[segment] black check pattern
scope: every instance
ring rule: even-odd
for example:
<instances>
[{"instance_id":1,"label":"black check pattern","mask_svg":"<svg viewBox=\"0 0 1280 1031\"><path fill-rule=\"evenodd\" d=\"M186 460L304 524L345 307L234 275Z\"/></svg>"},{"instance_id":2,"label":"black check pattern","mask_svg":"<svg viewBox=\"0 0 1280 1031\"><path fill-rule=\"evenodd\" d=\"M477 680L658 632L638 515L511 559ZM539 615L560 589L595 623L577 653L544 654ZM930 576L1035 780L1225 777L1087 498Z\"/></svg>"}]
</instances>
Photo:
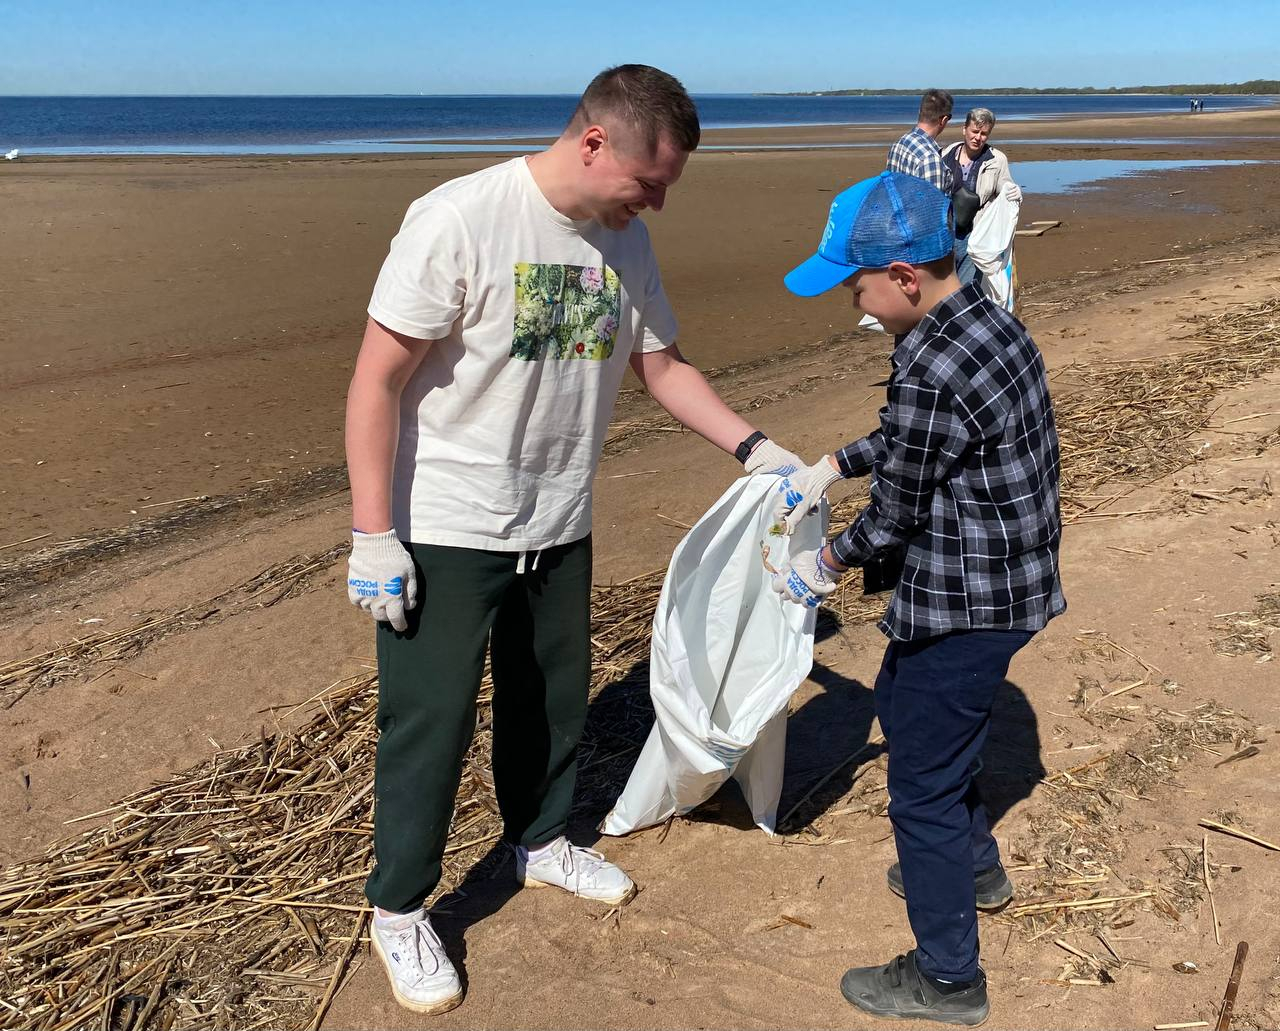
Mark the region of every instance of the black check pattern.
<instances>
[{"instance_id":1,"label":"black check pattern","mask_svg":"<svg viewBox=\"0 0 1280 1031\"><path fill-rule=\"evenodd\" d=\"M1057 565L1060 539L1058 440L1042 355L1020 322L969 285L940 302L895 348L887 405L880 412L881 429L841 449L835 456L845 477L872 474L869 504L831 546L841 564L874 568L898 560L903 568L880 628L893 640L915 640L964 629L1039 629L1066 608Z\"/></svg>"}]
</instances>

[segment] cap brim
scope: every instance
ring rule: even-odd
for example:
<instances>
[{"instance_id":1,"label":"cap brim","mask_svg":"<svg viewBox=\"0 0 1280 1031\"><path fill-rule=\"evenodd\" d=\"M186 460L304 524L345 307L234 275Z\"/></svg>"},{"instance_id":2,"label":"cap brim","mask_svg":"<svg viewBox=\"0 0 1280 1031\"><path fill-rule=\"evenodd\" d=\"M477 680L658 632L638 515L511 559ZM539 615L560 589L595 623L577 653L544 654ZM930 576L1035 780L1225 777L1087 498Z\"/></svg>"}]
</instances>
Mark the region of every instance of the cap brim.
<instances>
[{"instance_id":1,"label":"cap brim","mask_svg":"<svg viewBox=\"0 0 1280 1031\"><path fill-rule=\"evenodd\" d=\"M859 266L851 266L830 261L819 254L815 254L795 268L784 277L784 284L794 294L809 297L821 294L839 285L859 271Z\"/></svg>"}]
</instances>

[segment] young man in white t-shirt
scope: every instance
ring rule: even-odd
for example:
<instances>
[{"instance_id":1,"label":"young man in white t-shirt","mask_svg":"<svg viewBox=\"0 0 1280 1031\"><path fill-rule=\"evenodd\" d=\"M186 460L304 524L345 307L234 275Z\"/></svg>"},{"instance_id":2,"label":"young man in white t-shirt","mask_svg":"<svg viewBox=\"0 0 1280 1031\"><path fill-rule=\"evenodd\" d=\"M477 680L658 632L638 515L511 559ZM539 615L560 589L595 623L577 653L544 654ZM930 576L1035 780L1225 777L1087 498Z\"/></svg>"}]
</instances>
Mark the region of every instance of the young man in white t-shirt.
<instances>
[{"instance_id":1,"label":"young man in white t-shirt","mask_svg":"<svg viewBox=\"0 0 1280 1031\"><path fill-rule=\"evenodd\" d=\"M564 838L576 772L576 750L586 716L590 672L591 490L602 442L628 365L658 402L685 425L744 462L748 472L788 472L803 463L730 411L676 347L676 325L639 212L660 209L700 138L697 110L677 79L646 65L625 65L602 72L589 86L563 135L545 152L503 163L445 184L412 204L378 278L348 400L346 431L354 526L348 597L378 620L379 695L374 868L365 889L376 908L371 937L400 1004L419 1012L442 1012L461 1003L462 986L422 906L437 882L463 761L472 736L486 649L492 651L494 784L518 878L526 886L555 886L611 905L626 902L636 891L628 876L597 853L571 844Z\"/></svg>"}]
</instances>

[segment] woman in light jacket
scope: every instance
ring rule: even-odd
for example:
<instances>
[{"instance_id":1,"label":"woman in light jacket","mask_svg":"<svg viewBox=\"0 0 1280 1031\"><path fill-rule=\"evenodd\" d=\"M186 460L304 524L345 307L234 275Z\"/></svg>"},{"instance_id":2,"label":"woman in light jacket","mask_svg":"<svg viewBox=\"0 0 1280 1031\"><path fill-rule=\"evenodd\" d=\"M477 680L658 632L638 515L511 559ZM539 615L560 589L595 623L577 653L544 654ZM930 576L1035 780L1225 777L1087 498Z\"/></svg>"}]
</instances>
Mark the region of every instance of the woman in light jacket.
<instances>
[{"instance_id":1,"label":"woman in light jacket","mask_svg":"<svg viewBox=\"0 0 1280 1031\"><path fill-rule=\"evenodd\" d=\"M956 242L955 254L957 273L962 283L975 282L981 275L968 256L968 238L980 210L1003 191L1012 200L1021 201L1021 190L1011 178L1008 160L1004 153L989 146L987 141L995 125L995 117L991 109L975 108L968 112L964 126L963 139L947 147L941 154L951 173Z\"/></svg>"}]
</instances>

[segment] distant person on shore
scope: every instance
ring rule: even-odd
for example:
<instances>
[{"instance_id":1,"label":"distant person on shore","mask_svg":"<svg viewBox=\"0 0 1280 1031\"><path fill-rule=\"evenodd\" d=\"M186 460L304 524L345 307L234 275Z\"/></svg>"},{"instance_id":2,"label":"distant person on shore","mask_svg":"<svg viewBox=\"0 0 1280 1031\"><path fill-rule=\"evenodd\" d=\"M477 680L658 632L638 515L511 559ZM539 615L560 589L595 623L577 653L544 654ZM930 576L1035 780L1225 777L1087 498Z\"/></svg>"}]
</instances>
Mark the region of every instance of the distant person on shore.
<instances>
[{"instance_id":1,"label":"distant person on shore","mask_svg":"<svg viewBox=\"0 0 1280 1031\"><path fill-rule=\"evenodd\" d=\"M874 688L874 705L888 748L889 810L899 861L886 872L889 889L904 896L916 947L884 965L849 969L840 987L848 1002L875 1016L977 1025L989 1015L986 977L979 963L978 908L997 909L1014 895L973 776L990 727L993 702L1015 654L1065 606L1059 575L1059 443L1042 356L1020 321L955 275L949 198L914 177L887 172L846 189L834 200L818 252L784 277L787 287L800 296L815 296L843 284L855 305L897 336L880 427L791 477L793 509L783 516L788 530L809 514L835 479L871 475L870 500L848 528L818 549L793 555L773 578L782 599L813 608L832 592L848 568L863 567L865 580L896 583L880 628L890 640Z\"/></svg>"},{"instance_id":2,"label":"distant person on shore","mask_svg":"<svg viewBox=\"0 0 1280 1031\"><path fill-rule=\"evenodd\" d=\"M743 463L748 473L793 471L804 463L731 411L676 346L677 327L640 212L660 211L701 137L697 109L678 80L648 65L624 65L604 71L589 84L561 137L547 150L446 182L411 205L376 282L347 403L346 446L354 512L348 598L376 619L379 688L374 820L374 867L364 890L375 907L370 937L400 1005L420 1013L443 1013L462 1002L463 987L423 905L437 884L465 756L476 728L476 705L487 654L493 676L493 775L506 844L514 854L516 880L528 887L553 886L611 906L628 902L636 888L621 868L565 838L577 770L577 749L586 718L591 661L592 484L617 392L628 368L673 417Z\"/></svg>"},{"instance_id":3,"label":"distant person on shore","mask_svg":"<svg viewBox=\"0 0 1280 1031\"><path fill-rule=\"evenodd\" d=\"M968 239L984 209L1001 193L1015 201L1021 202L1022 192L1011 176L1006 154L990 146L988 141L996 121L994 112L980 106L969 111L966 116L962 140L952 144L942 151L942 158L952 179L951 193L954 215L956 270L960 283L965 284L980 281L981 273L968 256Z\"/></svg>"},{"instance_id":4,"label":"distant person on shore","mask_svg":"<svg viewBox=\"0 0 1280 1031\"><path fill-rule=\"evenodd\" d=\"M912 175L930 182L944 193L949 193L951 186L950 173L942 162L940 149L937 140L950 121L953 108L953 97L948 91L930 88L922 97L919 108L917 125L893 144L888 153L886 169Z\"/></svg>"}]
</instances>

